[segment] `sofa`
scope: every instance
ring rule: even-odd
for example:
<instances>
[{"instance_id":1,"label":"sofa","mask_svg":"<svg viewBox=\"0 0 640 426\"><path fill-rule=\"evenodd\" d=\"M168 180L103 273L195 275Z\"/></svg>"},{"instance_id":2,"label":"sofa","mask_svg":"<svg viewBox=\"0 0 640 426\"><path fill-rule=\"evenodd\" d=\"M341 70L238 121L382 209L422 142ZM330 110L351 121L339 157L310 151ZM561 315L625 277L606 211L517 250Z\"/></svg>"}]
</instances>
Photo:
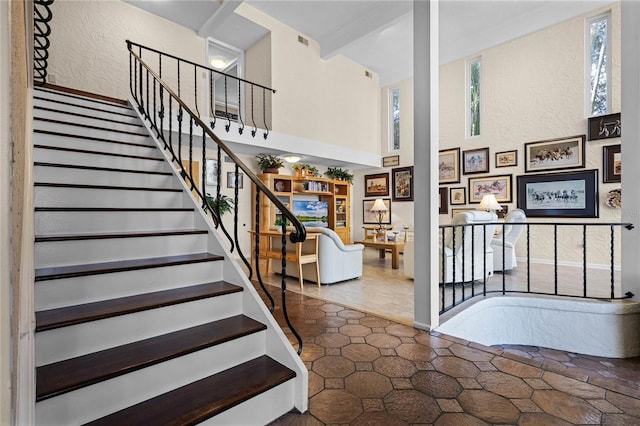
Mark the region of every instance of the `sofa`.
<instances>
[{"instance_id":1,"label":"sofa","mask_svg":"<svg viewBox=\"0 0 640 426\"><path fill-rule=\"evenodd\" d=\"M318 262L321 284L330 284L353 279L358 278L362 276L362 259L364 246L361 244L353 244L345 245L337 234L329 228L311 227L306 228L307 233L318 233ZM304 277L308 279L315 279L315 264L306 264L302 268ZM288 276L298 277L298 269L296 264L292 262L287 262L286 272ZM273 271L277 273L281 273L281 261L277 260L272 262Z\"/></svg>"},{"instance_id":2,"label":"sofa","mask_svg":"<svg viewBox=\"0 0 640 426\"><path fill-rule=\"evenodd\" d=\"M513 225L513 223L525 223L527 219L524 211L520 209L514 209L506 215L502 231L499 235L493 238L491 242L491 246L493 250L493 259L494 271L508 271L517 266L515 247L517 242L526 225Z\"/></svg>"}]
</instances>

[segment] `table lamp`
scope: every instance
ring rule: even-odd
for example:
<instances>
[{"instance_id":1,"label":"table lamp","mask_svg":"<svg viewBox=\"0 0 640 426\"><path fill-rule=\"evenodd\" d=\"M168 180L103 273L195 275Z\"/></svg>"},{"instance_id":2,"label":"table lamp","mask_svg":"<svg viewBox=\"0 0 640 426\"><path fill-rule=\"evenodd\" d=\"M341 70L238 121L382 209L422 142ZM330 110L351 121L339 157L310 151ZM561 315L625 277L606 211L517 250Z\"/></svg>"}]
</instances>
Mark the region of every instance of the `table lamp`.
<instances>
[{"instance_id":1,"label":"table lamp","mask_svg":"<svg viewBox=\"0 0 640 426\"><path fill-rule=\"evenodd\" d=\"M379 229L378 233L379 235L382 231L382 222L384 214L388 211L388 209L384 203L383 199L380 199L380 198L375 200L373 205L370 211L373 213L378 215L378 219Z\"/></svg>"},{"instance_id":2,"label":"table lamp","mask_svg":"<svg viewBox=\"0 0 640 426\"><path fill-rule=\"evenodd\" d=\"M496 199L494 194L485 194L482 198L481 202L477 209L478 210L488 211L494 213L499 210L502 210L502 208Z\"/></svg>"}]
</instances>

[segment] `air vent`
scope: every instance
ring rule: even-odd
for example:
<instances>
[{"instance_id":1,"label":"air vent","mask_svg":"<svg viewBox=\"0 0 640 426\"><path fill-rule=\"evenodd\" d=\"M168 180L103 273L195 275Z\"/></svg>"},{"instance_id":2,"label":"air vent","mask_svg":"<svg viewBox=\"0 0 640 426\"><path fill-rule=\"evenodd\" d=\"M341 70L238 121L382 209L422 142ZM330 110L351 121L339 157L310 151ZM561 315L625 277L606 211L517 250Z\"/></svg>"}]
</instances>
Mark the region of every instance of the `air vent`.
<instances>
[{"instance_id":1,"label":"air vent","mask_svg":"<svg viewBox=\"0 0 640 426\"><path fill-rule=\"evenodd\" d=\"M305 38L299 35L298 36L298 40L300 43L306 45L304 46L308 46L308 39Z\"/></svg>"},{"instance_id":2,"label":"air vent","mask_svg":"<svg viewBox=\"0 0 640 426\"><path fill-rule=\"evenodd\" d=\"M369 78L373 78L371 77L373 76L371 72L367 70L365 70L365 76Z\"/></svg>"}]
</instances>

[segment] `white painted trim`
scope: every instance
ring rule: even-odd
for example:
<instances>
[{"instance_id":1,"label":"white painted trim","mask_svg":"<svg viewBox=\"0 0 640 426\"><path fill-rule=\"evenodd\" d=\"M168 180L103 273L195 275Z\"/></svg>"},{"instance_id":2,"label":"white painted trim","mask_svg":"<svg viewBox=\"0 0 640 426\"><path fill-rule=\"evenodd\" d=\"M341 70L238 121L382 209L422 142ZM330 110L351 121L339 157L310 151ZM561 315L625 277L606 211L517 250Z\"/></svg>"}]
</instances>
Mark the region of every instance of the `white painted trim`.
<instances>
[{"instance_id":1,"label":"white painted trim","mask_svg":"<svg viewBox=\"0 0 640 426\"><path fill-rule=\"evenodd\" d=\"M583 262L557 261L558 266L563 266L583 268ZM587 268L591 269L608 270L610 269L610 265L606 264L601 264L587 263ZM554 261L550 259L532 258L529 260L533 263L549 265L553 265ZM524 257L516 257L517 261L521 262L526 264L528 258ZM622 269L620 265L615 265L614 268L615 271L621 271Z\"/></svg>"}]
</instances>

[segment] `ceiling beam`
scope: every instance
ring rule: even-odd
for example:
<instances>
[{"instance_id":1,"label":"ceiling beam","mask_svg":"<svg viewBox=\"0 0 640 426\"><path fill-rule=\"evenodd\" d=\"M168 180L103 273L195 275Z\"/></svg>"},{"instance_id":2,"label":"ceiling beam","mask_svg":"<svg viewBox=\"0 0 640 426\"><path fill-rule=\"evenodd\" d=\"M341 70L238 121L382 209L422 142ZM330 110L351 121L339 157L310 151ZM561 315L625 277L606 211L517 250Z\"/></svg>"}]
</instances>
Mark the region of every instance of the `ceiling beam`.
<instances>
[{"instance_id":1,"label":"ceiling beam","mask_svg":"<svg viewBox=\"0 0 640 426\"><path fill-rule=\"evenodd\" d=\"M201 37L206 38L215 32L215 29L220 26L233 14L235 10L242 2L242 0L215 0L220 5L216 10L199 29L197 33Z\"/></svg>"}]
</instances>

